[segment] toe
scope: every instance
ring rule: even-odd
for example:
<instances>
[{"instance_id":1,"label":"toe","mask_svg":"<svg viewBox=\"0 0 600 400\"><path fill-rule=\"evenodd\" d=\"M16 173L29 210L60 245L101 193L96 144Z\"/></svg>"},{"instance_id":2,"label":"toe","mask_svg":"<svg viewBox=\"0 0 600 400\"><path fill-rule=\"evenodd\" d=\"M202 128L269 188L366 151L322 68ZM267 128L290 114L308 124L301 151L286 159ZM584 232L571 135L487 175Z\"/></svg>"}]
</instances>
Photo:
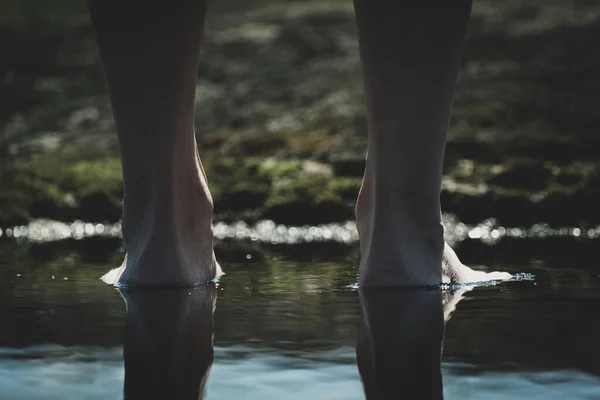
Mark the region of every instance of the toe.
<instances>
[{"instance_id":1,"label":"toe","mask_svg":"<svg viewBox=\"0 0 600 400\"><path fill-rule=\"evenodd\" d=\"M512 278L512 274L505 272L495 271L487 274L488 281L489 280L509 280Z\"/></svg>"}]
</instances>

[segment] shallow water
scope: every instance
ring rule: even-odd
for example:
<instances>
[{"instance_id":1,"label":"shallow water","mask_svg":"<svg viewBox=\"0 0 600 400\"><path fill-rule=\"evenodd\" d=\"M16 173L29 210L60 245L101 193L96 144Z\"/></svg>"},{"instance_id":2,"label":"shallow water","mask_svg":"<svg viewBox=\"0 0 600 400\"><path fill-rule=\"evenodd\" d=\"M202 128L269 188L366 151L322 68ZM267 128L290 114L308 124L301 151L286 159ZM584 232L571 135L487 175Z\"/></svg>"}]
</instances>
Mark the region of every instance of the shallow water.
<instances>
[{"instance_id":1,"label":"shallow water","mask_svg":"<svg viewBox=\"0 0 600 400\"><path fill-rule=\"evenodd\" d=\"M440 370L445 399L600 399L600 319L600 274L595 257L598 241L573 238L535 239L504 239L494 246L468 239L457 246L457 251L468 264L486 263L480 268L535 273L536 281L511 282L460 292L361 294L347 286L357 282L357 246L330 244L287 246L225 241L219 245L217 254L227 273L217 288L193 291L133 292L122 294L97 279L121 258L118 239L92 238L43 244L0 242L0 310L4 318L0 328L0 399L113 399L128 398L196 398L200 386L206 399L365 399L360 370L373 398L441 398ZM442 363L439 359L444 314L446 318ZM439 308L440 295L446 306Z\"/></svg>"}]
</instances>

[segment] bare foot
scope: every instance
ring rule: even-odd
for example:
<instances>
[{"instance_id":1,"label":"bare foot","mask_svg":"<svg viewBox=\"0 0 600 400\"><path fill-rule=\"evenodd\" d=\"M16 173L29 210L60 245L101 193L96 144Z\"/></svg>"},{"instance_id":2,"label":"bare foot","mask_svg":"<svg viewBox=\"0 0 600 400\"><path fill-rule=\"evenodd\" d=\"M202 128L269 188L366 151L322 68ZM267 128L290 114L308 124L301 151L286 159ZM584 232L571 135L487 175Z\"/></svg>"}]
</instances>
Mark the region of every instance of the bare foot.
<instances>
[{"instance_id":1,"label":"bare foot","mask_svg":"<svg viewBox=\"0 0 600 400\"><path fill-rule=\"evenodd\" d=\"M117 268L112 269L100 278L102 280L107 284L114 285L119 285L121 277L126 268L127 260L127 256L126 254L121 266ZM215 273L213 278L207 280L207 282L213 279L219 279L223 274L220 264L217 262L213 252L213 257L214 269ZM127 286L127 284L123 284L123 286ZM180 285L183 286L187 286L189 285ZM190 284L189 286L194 286Z\"/></svg>"},{"instance_id":2,"label":"bare foot","mask_svg":"<svg viewBox=\"0 0 600 400\"><path fill-rule=\"evenodd\" d=\"M442 265L442 283L467 283L491 281L497 281L508 280L512 278L511 273L496 271L491 272L479 271L474 270L466 266L460 261L452 248L447 244L445 244Z\"/></svg>"},{"instance_id":3,"label":"bare foot","mask_svg":"<svg viewBox=\"0 0 600 400\"><path fill-rule=\"evenodd\" d=\"M444 242L443 229L439 208L409 199L394 199L375 202L372 179L366 171L356 208L357 227L359 232L361 256L359 284L365 288L390 287L419 287L434 286L444 283L465 283L495 280L507 280L511 278L511 274L504 272L490 272L476 271L461 263L453 249Z\"/></svg>"},{"instance_id":4,"label":"bare foot","mask_svg":"<svg viewBox=\"0 0 600 400\"><path fill-rule=\"evenodd\" d=\"M215 258L213 250L212 213L213 205L202 170L198 164L198 170L188 174L182 173L170 183L158 186L148 194L144 192L124 197L123 233L127 254L121 266L108 272L102 279L107 283L128 286L190 287L204 284L223 273Z\"/></svg>"},{"instance_id":5,"label":"bare foot","mask_svg":"<svg viewBox=\"0 0 600 400\"><path fill-rule=\"evenodd\" d=\"M417 287L437 285L442 282L441 265L444 244L441 217L434 207L422 207L419 202L401 199L386 192L377 198L375 184L374 172L368 163L357 202L355 211L359 236L361 258L360 265L359 282L361 287Z\"/></svg>"}]
</instances>

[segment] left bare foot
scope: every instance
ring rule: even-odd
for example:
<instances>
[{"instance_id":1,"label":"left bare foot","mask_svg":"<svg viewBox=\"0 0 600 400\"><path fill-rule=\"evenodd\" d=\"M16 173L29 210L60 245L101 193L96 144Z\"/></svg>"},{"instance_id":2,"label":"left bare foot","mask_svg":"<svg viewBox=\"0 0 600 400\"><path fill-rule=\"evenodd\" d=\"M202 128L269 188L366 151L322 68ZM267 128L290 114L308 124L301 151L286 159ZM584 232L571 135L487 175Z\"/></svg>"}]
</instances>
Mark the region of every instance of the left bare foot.
<instances>
[{"instance_id":1,"label":"left bare foot","mask_svg":"<svg viewBox=\"0 0 600 400\"><path fill-rule=\"evenodd\" d=\"M102 280L106 283L112 285L117 285L120 281L122 275L125 269L127 261L127 254L120 267L112 269L100 278ZM215 274L213 279L218 279L224 274L220 265L216 260L215 256L213 251L213 260L214 270Z\"/></svg>"}]
</instances>

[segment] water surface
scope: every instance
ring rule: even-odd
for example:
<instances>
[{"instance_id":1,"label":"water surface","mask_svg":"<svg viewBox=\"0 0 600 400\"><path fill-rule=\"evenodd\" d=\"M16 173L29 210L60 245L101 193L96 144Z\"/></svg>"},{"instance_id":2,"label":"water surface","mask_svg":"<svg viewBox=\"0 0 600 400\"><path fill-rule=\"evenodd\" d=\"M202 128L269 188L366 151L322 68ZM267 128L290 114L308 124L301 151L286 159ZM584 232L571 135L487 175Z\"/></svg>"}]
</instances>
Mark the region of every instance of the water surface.
<instances>
[{"instance_id":1,"label":"water surface","mask_svg":"<svg viewBox=\"0 0 600 400\"><path fill-rule=\"evenodd\" d=\"M360 294L347 286L357 281L357 247L338 244L271 246L237 242L220 244L217 253L227 273L213 293L125 295L97 279L121 258L118 239L92 238L44 244L17 244L6 240L0 243L0 310L4 318L0 328L0 399L122 399L126 364L128 373L127 399L147 396L160 398L161 380L166 376L182 390L171 395L182 399L202 385L205 399L365 399L356 358L357 341L367 330L377 357L367 357L372 382L395 381L390 390L402 391L396 398L436 398L430 394L411 395L399 371L407 365L393 355L411 346L435 357L435 328L428 328L425 316L443 318L426 302L419 314L403 310L404 300L385 300L384 315L370 316L368 328L361 319ZM564 239L502 241L494 247L470 239L456 247L464 262L491 269L535 273L536 282L510 282L490 287L479 287L464 293L442 292L447 303L441 374L445 399L504 399L523 398L556 399L600 399L600 320L600 271L591 256L598 244L592 240ZM425 365L417 379L435 383L436 363ZM407 334L422 328L427 333L416 338ZM418 341L430 334L432 346Z\"/></svg>"}]
</instances>

